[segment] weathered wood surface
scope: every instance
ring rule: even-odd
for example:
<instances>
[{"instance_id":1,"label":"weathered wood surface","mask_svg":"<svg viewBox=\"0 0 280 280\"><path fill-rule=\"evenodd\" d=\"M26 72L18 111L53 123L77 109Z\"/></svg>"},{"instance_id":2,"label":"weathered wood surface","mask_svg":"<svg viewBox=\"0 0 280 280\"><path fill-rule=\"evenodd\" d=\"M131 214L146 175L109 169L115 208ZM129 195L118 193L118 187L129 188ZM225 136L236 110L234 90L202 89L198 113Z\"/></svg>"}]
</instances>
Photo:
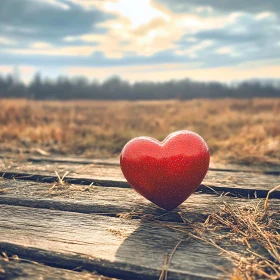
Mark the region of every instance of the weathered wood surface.
<instances>
[{"instance_id":1,"label":"weathered wood surface","mask_svg":"<svg viewBox=\"0 0 280 280\"><path fill-rule=\"evenodd\" d=\"M12 162L2 166L0 171L9 171L41 174L48 175L52 174L56 171L63 175L67 171L73 176L80 178L91 178L93 177L101 179L107 178L112 180L125 181L125 179L122 173L119 165L110 166L101 164L80 164L64 162L60 163L54 162L51 164L47 164L40 162ZM279 175L271 174L269 176L260 172L244 172L242 171L238 172L227 170L229 171L212 170L210 169L204 181L211 183L215 182L219 184L223 184L231 182L237 185L244 185L244 180L250 179L250 184L255 185L263 184L264 186L271 182L275 182L273 178L279 178ZM261 181L265 181L264 183ZM267 178L264 180L262 179Z\"/></svg>"},{"instance_id":2,"label":"weathered wood surface","mask_svg":"<svg viewBox=\"0 0 280 280\"><path fill-rule=\"evenodd\" d=\"M69 172L64 181L74 184L95 185L99 186L114 187L128 188L130 187L123 176L119 167L117 166L89 165L66 164L62 163L60 164L56 163L52 165L48 165L29 163L22 163L20 164L15 164L1 168L0 176L11 179L15 178L23 180L29 180L45 182L54 182L58 179L54 172L56 171L62 176L67 172ZM229 192L235 195L243 197L253 197L257 194L257 197L266 197L268 191L280 183L280 176L274 175L268 175L256 173L238 172L231 172L213 171L209 170L198 191L205 193L213 193L213 190L221 193L225 193ZM280 198L280 191L273 192L271 197ZM209 186L213 189L206 188L205 185Z\"/></svg>"},{"instance_id":3,"label":"weathered wood surface","mask_svg":"<svg viewBox=\"0 0 280 280\"><path fill-rule=\"evenodd\" d=\"M42 164L48 164L46 163L53 164L58 163L88 165L93 164L97 165L110 166L119 166L119 158L97 159L92 159L76 157L72 157L66 156L67 157L51 156L31 156L23 155L15 156L15 154L6 154L8 153L0 155L0 158L14 161L18 161L22 162L24 161ZM271 174L272 175L280 175L280 166L275 165L271 166L251 166L232 164L224 164L211 160L209 169L213 171L234 172L262 173L267 175Z\"/></svg>"},{"instance_id":4,"label":"weathered wood surface","mask_svg":"<svg viewBox=\"0 0 280 280\"><path fill-rule=\"evenodd\" d=\"M70 156L65 157L55 156L33 156L21 155L15 156L15 154L4 153L6 154L0 154L0 159L6 160L18 161L22 162L24 161L38 163L66 163L83 164L87 165L88 164L98 164L112 166L119 166L119 160L118 158L96 159L92 159Z\"/></svg>"},{"instance_id":5,"label":"weathered wood surface","mask_svg":"<svg viewBox=\"0 0 280 280\"><path fill-rule=\"evenodd\" d=\"M51 160L33 159L24 162L4 161L0 162L0 176L4 176L0 182L0 250L49 265L71 269L81 267L89 271L96 271L107 276L125 279L159 279L165 255L171 253L180 239L185 238L175 253L170 265L168 279L228 279L218 267L233 268L232 264L217 248L196 239L184 237L166 226L170 221L176 227L181 226L187 232L193 230L182 223L181 214L190 221L204 220L207 216L216 212L223 203L240 206L253 205L259 202L263 205L264 199L246 199L246 197L266 197L268 190L280 184L280 178L275 171L266 174L247 169L245 173L235 170L210 170L204 182L208 187L204 185L177 209L168 213L149 202L132 190L123 177L117 161L92 161L84 162L80 159ZM280 191L275 191L271 196L269 206L271 217L280 220ZM62 177L66 171L70 172L65 178L65 184L53 184L58 180L55 170ZM14 269L19 275L23 272L19 267ZM7 180L3 178L16 178L19 180ZM234 250L239 250L239 245L234 245ZM228 192L237 197L229 196ZM125 219L119 217L129 217Z\"/></svg>"},{"instance_id":6,"label":"weathered wood surface","mask_svg":"<svg viewBox=\"0 0 280 280\"><path fill-rule=\"evenodd\" d=\"M10 253L21 252L20 257L34 259L47 263L55 263L59 266L77 267L82 266L88 270L94 270L102 274L112 274L127 279L158 279L162 268L162 264L166 254L171 253L181 237L172 230L153 222L144 223L137 220L120 219L89 214L83 214L12 206L0 205L0 227L1 231L0 240L0 247ZM185 239L180 245L173 257L169 270L169 279L216 279L223 274L215 267L220 266L232 267L231 262L221 255L218 249L201 241L192 239Z\"/></svg>"},{"instance_id":7,"label":"weathered wood surface","mask_svg":"<svg viewBox=\"0 0 280 280\"><path fill-rule=\"evenodd\" d=\"M197 220L204 219L209 215L219 210L223 203L229 203L236 206L245 204L252 205L256 203L255 199L250 200L241 198L195 193L188 198L180 207L171 212L160 209L131 189L116 188L92 187L77 185L60 185L54 186L50 184L25 181L3 180L0 184L0 204L23 206L28 207L53 209L73 212L102 214L112 216L116 216L121 213L132 213L132 216L138 217L149 214L159 218L157 219L170 221L183 222L177 211L180 211L191 220ZM280 216L280 202L276 199L271 199L269 204L272 214ZM257 201L264 201L264 199L259 199Z\"/></svg>"},{"instance_id":8,"label":"weathered wood surface","mask_svg":"<svg viewBox=\"0 0 280 280\"><path fill-rule=\"evenodd\" d=\"M48 157L32 157L9 155L10 156L0 155L0 165L4 167L11 166L20 167L24 162L28 165L34 164L39 166L43 165L47 167L50 166L55 166L56 168L60 168L60 166L69 168L77 166L81 169L88 168L84 166L99 165L108 168L119 168L119 158L99 159L88 159L69 157L54 157L56 156ZM268 175L280 175L280 166L275 165L267 167L268 166L251 166L231 164L223 164L211 161L210 164L209 170L214 171L230 172L234 173L238 172L255 173L263 174Z\"/></svg>"},{"instance_id":9,"label":"weathered wood surface","mask_svg":"<svg viewBox=\"0 0 280 280\"><path fill-rule=\"evenodd\" d=\"M177 211L183 212L183 216L192 221L206 218L206 215L217 212L224 201L233 205L245 205L256 204L258 200L243 199L202 194L193 194L180 208L175 211L168 213L155 207L140 196L131 189L93 187L64 185L52 188L52 185L21 181L20 182L7 180L1 183L0 212L0 247L12 253L20 253L21 257L34 259L51 265L58 264L63 267L72 268L81 266L89 270L96 270L100 273L126 279L158 279L165 254L170 253L180 238L177 233L158 225L156 221L147 223L136 220L130 220L107 217L121 213L135 211L134 215L138 218L145 214L152 214L157 216L165 214L165 218L169 221L177 221L181 219ZM220 277L227 280L215 266L221 266L232 267L231 263L214 248L196 240L189 239L183 242L172 263L170 279L216 279ZM278 200L270 200L270 212L275 214L274 218L280 219L280 205ZM4 205L10 203L14 206L25 202L29 207L52 208L61 210L95 214L83 214Z\"/></svg>"},{"instance_id":10,"label":"weathered wood surface","mask_svg":"<svg viewBox=\"0 0 280 280\"><path fill-rule=\"evenodd\" d=\"M115 280L112 278L104 277L96 273L90 273L85 271L79 272L48 266L36 263L29 262L23 261L5 261L0 259L0 279L3 280L64 280Z\"/></svg>"}]
</instances>

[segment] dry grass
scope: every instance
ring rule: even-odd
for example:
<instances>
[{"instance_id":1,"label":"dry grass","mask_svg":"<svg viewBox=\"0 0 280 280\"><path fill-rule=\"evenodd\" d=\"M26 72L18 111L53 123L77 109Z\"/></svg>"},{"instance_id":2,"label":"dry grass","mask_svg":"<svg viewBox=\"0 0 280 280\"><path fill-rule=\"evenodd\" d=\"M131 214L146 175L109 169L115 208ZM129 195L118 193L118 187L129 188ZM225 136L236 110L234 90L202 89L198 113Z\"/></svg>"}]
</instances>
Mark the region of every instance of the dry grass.
<instances>
[{"instance_id":1,"label":"dry grass","mask_svg":"<svg viewBox=\"0 0 280 280\"><path fill-rule=\"evenodd\" d=\"M147 215L139 212L123 213L116 216L125 219L139 219L143 222L147 222L171 229L180 234L180 239L170 254L165 255L159 280L168 280L168 272L171 260L177 249L185 239L194 238L206 243L216 248L226 257L232 261L234 269L232 270L226 267L215 267L224 274L225 279L240 280L249 280L264 279L275 280L280 279L280 222L279 224L280 213L269 210L269 194L266 200L262 199L256 199L254 204L244 204L241 206L235 203L229 204L225 202L221 207L217 206L218 210L209 215L204 222L190 221L189 216L182 212L177 212L184 224L180 224L166 223L157 219L161 216ZM276 186L272 191L278 189L280 186Z\"/></svg>"},{"instance_id":2,"label":"dry grass","mask_svg":"<svg viewBox=\"0 0 280 280\"><path fill-rule=\"evenodd\" d=\"M267 211L260 204L256 204L254 208L246 206L240 207L235 207L225 204L219 213L212 214L205 222L204 227L209 231L220 229L225 231L214 239L200 236L202 232L198 231L196 236L218 248L232 259L236 266L233 279L279 279L280 275L280 237L277 231L280 229L276 221L270 218ZM222 246L224 243L233 244L239 244L244 248L234 251Z\"/></svg>"},{"instance_id":3,"label":"dry grass","mask_svg":"<svg viewBox=\"0 0 280 280\"><path fill-rule=\"evenodd\" d=\"M268 204L263 200L257 200L254 204L240 206L236 204L230 204L224 203L217 212L210 214L203 223L199 222L192 222L188 220L188 216L181 212L177 213L182 219L184 225L163 222L158 220L159 217L132 212L133 213L122 213L119 217L125 219L139 218L141 221L153 223L173 230L180 234L181 238L171 253L164 256L161 274L160 273L159 280L168 280L168 272L171 260L177 249L184 240L190 238L197 239L210 245L216 248L226 257L232 261L234 269L232 270L224 266L215 268L221 271L225 279L240 280L249 280L264 279L275 280L280 279L280 233L279 213L274 213L269 209Z\"/></svg>"},{"instance_id":4,"label":"dry grass","mask_svg":"<svg viewBox=\"0 0 280 280\"><path fill-rule=\"evenodd\" d=\"M280 279L280 224L274 219L272 219L272 215L262 203L258 202L253 206L242 206L229 205L225 203L219 212L211 214L204 223L193 223L184 218L184 213L178 213L188 228L176 227L160 223L162 225L172 229L186 236L200 240L209 244L220 250L223 254L231 259L235 268L234 271L228 271L226 267L219 267L226 277L235 280L269 279L274 280ZM163 268L160 280L167 280L167 276L168 264L167 266L168 256L164 260ZM172 257L180 242L174 249L170 257Z\"/></svg>"},{"instance_id":5,"label":"dry grass","mask_svg":"<svg viewBox=\"0 0 280 280\"><path fill-rule=\"evenodd\" d=\"M158 101L139 101L135 102L117 101L74 101L68 102L46 101L10 100L0 100L0 147L2 151L9 151L27 153L46 153L73 154L91 157L106 157L118 155L125 143L132 138L137 136L146 135L162 140L170 133L177 130L188 129L199 133L207 142L211 150L212 158L222 161L238 163L254 163L280 164L280 99L262 99L242 100L222 99L224 100Z\"/></svg>"}]
</instances>

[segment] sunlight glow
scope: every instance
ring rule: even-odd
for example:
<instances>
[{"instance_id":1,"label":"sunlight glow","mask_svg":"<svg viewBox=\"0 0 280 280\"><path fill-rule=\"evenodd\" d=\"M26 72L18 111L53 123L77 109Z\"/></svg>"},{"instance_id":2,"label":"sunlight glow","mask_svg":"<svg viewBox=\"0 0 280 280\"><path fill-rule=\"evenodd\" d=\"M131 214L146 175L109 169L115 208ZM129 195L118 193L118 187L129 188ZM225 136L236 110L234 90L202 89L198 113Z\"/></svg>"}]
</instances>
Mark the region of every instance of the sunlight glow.
<instances>
[{"instance_id":1,"label":"sunlight glow","mask_svg":"<svg viewBox=\"0 0 280 280\"><path fill-rule=\"evenodd\" d=\"M50 49L52 47L49 43L41 42L36 42L32 44L31 43L31 48L38 49Z\"/></svg>"},{"instance_id":2,"label":"sunlight glow","mask_svg":"<svg viewBox=\"0 0 280 280\"><path fill-rule=\"evenodd\" d=\"M116 12L129 19L133 28L136 28L140 26L148 23L152 20L156 18L163 18L168 21L168 16L153 7L150 0L120 0L117 2L107 2L105 5L105 10L109 11L110 12Z\"/></svg>"}]
</instances>

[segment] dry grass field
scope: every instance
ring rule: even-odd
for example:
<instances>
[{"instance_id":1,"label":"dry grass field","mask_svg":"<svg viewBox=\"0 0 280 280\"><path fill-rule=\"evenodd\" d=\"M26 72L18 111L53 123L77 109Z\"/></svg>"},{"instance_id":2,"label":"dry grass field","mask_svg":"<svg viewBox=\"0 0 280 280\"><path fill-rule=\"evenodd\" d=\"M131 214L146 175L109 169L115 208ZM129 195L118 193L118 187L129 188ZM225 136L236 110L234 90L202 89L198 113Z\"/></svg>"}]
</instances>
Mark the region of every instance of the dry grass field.
<instances>
[{"instance_id":1,"label":"dry grass field","mask_svg":"<svg viewBox=\"0 0 280 280\"><path fill-rule=\"evenodd\" d=\"M139 101L135 102L121 101L40 101L18 100L0 100L0 152L34 153L39 152L43 153L79 155L90 157L106 157L117 156L125 143L133 137L145 135L162 140L170 133L178 130L187 129L198 133L204 138L210 147L212 158L221 162L226 162L248 164L279 164L280 160L280 99L257 99L247 100L222 99L218 100L199 100L181 101L177 100L163 101Z\"/></svg>"}]
</instances>

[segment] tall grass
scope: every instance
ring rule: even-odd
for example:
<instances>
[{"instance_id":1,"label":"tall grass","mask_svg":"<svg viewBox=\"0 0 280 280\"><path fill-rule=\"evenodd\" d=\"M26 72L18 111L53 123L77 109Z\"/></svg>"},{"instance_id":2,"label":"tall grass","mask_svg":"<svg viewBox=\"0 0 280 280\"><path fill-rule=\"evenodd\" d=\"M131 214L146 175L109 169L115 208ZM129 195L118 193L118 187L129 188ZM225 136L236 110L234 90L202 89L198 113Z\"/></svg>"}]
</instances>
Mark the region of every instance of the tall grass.
<instances>
[{"instance_id":1,"label":"tall grass","mask_svg":"<svg viewBox=\"0 0 280 280\"><path fill-rule=\"evenodd\" d=\"M260 99L240 100L232 99L180 101L176 100L164 101L137 101L133 102L123 101L34 101L18 99L12 100L2 99L0 103L0 150L4 151L23 152L23 153L32 152L39 148L51 153L84 155L90 157L106 157L118 155L125 143L132 138L137 136L146 135L162 140L170 133L177 130L187 129L197 132L206 140L210 148L212 156L215 160L239 163L270 164L278 164L280 160L280 99Z\"/></svg>"}]
</instances>

